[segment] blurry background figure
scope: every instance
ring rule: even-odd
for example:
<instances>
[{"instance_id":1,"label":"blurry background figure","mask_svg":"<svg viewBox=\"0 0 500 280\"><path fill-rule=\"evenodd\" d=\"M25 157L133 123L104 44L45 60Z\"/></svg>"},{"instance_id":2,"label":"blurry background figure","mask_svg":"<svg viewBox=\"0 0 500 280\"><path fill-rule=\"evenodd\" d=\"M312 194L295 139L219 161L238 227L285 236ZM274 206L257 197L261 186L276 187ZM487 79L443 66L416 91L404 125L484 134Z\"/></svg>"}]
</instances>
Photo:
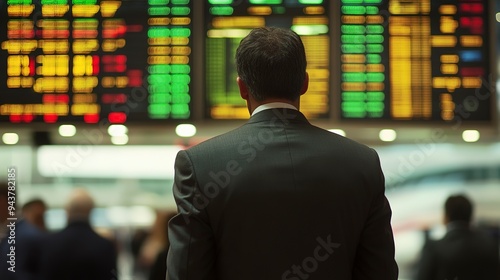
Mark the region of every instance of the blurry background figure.
<instances>
[{"instance_id":1,"label":"blurry background figure","mask_svg":"<svg viewBox=\"0 0 500 280\"><path fill-rule=\"evenodd\" d=\"M146 279L153 277L152 274L156 275L159 271L163 271L163 265L166 269L166 263L158 264L158 258L162 258L162 252L164 255L169 244L167 234L168 222L176 213L166 210L157 210L155 221L148 232L140 231L136 232L135 240L135 244L132 244L137 251L136 270L136 275L138 274ZM165 270L161 279L164 280L167 272ZM151 279L157 279L156 277Z\"/></svg>"},{"instance_id":2,"label":"blurry background figure","mask_svg":"<svg viewBox=\"0 0 500 280\"><path fill-rule=\"evenodd\" d=\"M15 239L11 240L6 238L0 242L0 279L5 280L12 280L16 279L23 280L38 279L36 277L39 268L37 262L39 253L39 245L45 235L44 215L46 210L46 205L44 201L40 199L34 199L27 202L20 208L22 215L17 217L17 221L15 221ZM12 254L13 251L15 255L15 266L13 267L13 263L9 263L10 257L8 254ZM16 200L16 209L18 209L19 202ZM12 267L16 271L14 272L8 269ZM12 250L11 246L14 246L14 250Z\"/></svg>"},{"instance_id":3,"label":"blurry background figure","mask_svg":"<svg viewBox=\"0 0 500 280\"><path fill-rule=\"evenodd\" d=\"M0 186L0 244L5 237L7 233L8 228L7 230L6 224L8 216L8 187L7 183L1 181Z\"/></svg>"},{"instance_id":4,"label":"blurry background figure","mask_svg":"<svg viewBox=\"0 0 500 280\"><path fill-rule=\"evenodd\" d=\"M94 201L87 191L81 188L77 188L72 193L67 203L66 207L68 222L67 226L59 232L53 233L46 238L41 246L40 263L41 279L48 280L103 280L118 279L116 267L117 257L116 247L111 241L97 234L91 226L89 222L90 214L94 206Z\"/></svg>"},{"instance_id":5,"label":"blurry background figure","mask_svg":"<svg viewBox=\"0 0 500 280\"><path fill-rule=\"evenodd\" d=\"M471 201L463 194L449 196L445 203L444 210L444 221L447 231L444 237L439 240L428 240L423 248L420 263L417 269L417 280L441 280L445 279L454 280L486 280L499 279L499 270L500 266L499 257L499 246L498 241L486 233L472 227L471 223L473 214L473 206Z\"/></svg>"},{"instance_id":6,"label":"blurry background figure","mask_svg":"<svg viewBox=\"0 0 500 280\"><path fill-rule=\"evenodd\" d=\"M133 269L134 279L145 279L149 268L146 268L143 262L140 257L142 247L148 237L150 229L146 228L138 228L134 230L134 231L131 237L130 244L130 248L133 259Z\"/></svg>"},{"instance_id":7,"label":"blurry background figure","mask_svg":"<svg viewBox=\"0 0 500 280\"><path fill-rule=\"evenodd\" d=\"M46 228L44 216L47 207L45 203L42 199L37 198L29 201L23 205L22 210L22 215L23 219L35 226L42 231L46 231Z\"/></svg>"},{"instance_id":8,"label":"blurry background figure","mask_svg":"<svg viewBox=\"0 0 500 280\"><path fill-rule=\"evenodd\" d=\"M168 252L169 245L168 234L168 223L171 218L175 216L177 212L172 211L170 212L166 212L159 215L157 220L158 228L158 235L163 234L163 238L164 242L162 246L157 254L153 264L152 264L149 275L149 280L165 280L166 274L166 260Z\"/></svg>"}]
</instances>

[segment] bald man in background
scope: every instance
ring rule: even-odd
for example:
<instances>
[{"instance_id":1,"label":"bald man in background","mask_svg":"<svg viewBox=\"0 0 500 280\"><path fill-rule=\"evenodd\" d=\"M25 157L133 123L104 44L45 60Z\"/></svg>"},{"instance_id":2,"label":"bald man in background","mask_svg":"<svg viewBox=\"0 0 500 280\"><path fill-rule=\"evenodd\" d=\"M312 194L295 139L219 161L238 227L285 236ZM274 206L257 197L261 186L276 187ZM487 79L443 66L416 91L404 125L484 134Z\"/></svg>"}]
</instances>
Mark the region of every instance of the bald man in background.
<instances>
[{"instance_id":1,"label":"bald man in background","mask_svg":"<svg viewBox=\"0 0 500 280\"><path fill-rule=\"evenodd\" d=\"M50 235L41 246L40 263L40 269L41 279L48 280L117 280L118 278L116 267L116 250L114 245L111 241L100 236L93 230L89 222L90 214L94 206L94 201L87 191L83 189L75 189L71 195L66 207L68 222L67 226L61 231Z\"/></svg>"}]
</instances>

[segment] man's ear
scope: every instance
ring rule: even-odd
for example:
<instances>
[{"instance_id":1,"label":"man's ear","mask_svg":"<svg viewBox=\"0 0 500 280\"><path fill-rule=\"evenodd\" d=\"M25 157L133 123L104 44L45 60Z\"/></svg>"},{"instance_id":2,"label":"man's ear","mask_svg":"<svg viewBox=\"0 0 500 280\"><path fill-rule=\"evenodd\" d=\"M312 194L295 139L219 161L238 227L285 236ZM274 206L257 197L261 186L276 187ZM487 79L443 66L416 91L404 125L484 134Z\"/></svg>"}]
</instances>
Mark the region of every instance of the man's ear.
<instances>
[{"instance_id":1,"label":"man's ear","mask_svg":"<svg viewBox=\"0 0 500 280\"><path fill-rule=\"evenodd\" d=\"M307 72L306 71L305 76L304 83L303 83L300 93L300 95L302 95L307 92L309 83L309 77Z\"/></svg>"},{"instance_id":2,"label":"man's ear","mask_svg":"<svg viewBox=\"0 0 500 280\"><path fill-rule=\"evenodd\" d=\"M236 80L239 88L241 98L248 101L249 96L249 92L247 86L243 80L239 77L238 76Z\"/></svg>"}]
</instances>

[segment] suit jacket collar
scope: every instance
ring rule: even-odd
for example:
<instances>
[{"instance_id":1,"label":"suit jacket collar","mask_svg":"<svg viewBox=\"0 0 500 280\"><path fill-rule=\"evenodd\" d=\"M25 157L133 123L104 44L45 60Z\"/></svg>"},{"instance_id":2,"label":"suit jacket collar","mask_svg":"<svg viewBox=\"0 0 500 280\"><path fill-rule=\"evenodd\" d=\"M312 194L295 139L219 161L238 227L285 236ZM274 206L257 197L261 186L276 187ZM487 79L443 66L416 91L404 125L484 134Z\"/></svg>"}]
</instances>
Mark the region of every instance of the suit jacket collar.
<instances>
[{"instance_id":1,"label":"suit jacket collar","mask_svg":"<svg viewBox=\"0 0 500 280\"><path fill-rule=\"evenodd\" d=\"M458 230L470 230L470 227L468 223L466 222L458 221L454 221L456 222L450 222L446 225L447 231L448 232Z\"/></svg>"},{"instance_id":2,"label":"suit jacket collar","mask_svg":"<svg viewBox=\"0 0 500 280\"><path fill-rule=\"evenodd\" d=\"M68 221L67 228L82 227L91 228L89 221L83 220L73 220L69 222Z\"/></svg>"},{"instance_id":3,"label":"suit jacket collar","mask_svg":"<svg viewBox=\"0 0 500 280\"><path fill-rule=\"evenodd\" d=\"M247 123L249 124L254 123L260 122L271 121L274 123L282 123L286 124L291 123L303 123L310 124L306 118L300 111L292 109L284 108L274 108L272 109L268 109L259 112L250 117Z\"/></svg>"}]
</instances>

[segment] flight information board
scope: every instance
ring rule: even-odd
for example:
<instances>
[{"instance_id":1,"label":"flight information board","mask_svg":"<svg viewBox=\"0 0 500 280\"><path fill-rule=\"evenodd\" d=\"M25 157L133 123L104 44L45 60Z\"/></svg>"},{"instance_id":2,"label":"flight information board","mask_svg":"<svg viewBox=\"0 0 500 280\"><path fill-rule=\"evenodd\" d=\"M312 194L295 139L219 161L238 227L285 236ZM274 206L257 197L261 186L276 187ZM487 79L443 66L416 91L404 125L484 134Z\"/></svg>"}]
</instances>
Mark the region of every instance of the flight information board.
<instances>
[{"instance_id":1,"label":"flight information board","mask_svg":"<svg viewBox=\"0 0 500 280\"><path fill-rule=\"evenodd\" d=\"M490 90L491 78L489 10L488 1L478 0L443 1L420 0L341 0L340 8L341 20L340 26L341 46L341 92L340 105L341 119L410 120L451 121L457 118L466 121L489 121L493 120L492 103L495 94Z\"/></svg>"},{"instance_id":2,"label":"flight information board","mask_svg":"<svg viewBox=\"0 0 500 280\"><path fill-rule=\"evenodd\" d=\"M240 119L250 117L245 101L240 97L236 81L237 74L234 63L235 52L241 39L253 28L265 26L273 26L290 28L299 34L303 40L308 62L307 69L310 79L310 85L307 93L301 97L301 111L310 118L321 118L328 117L329 111L330 45L329 14L329 0L255 0L241 1L227 0L209 0L205 6L206 26L205 57L205 67L206 101L208 109L207 117L215 119Z\"/></svg>"},{"instance_id":3,"label":"flight information board","mask_svg":"<svg viewBox=\"0 0 500 280\"><path fill-rule=\"evenodd\" d=\"M15 123L43 122L48 123L71 122L94 123L104 120L114 123L133 121L174 119L186 119L190 118L191 44L191 19L192 1L188 0L4 0L0 5L0 121Z\"/></svg>"}]
</instances>

